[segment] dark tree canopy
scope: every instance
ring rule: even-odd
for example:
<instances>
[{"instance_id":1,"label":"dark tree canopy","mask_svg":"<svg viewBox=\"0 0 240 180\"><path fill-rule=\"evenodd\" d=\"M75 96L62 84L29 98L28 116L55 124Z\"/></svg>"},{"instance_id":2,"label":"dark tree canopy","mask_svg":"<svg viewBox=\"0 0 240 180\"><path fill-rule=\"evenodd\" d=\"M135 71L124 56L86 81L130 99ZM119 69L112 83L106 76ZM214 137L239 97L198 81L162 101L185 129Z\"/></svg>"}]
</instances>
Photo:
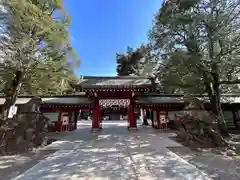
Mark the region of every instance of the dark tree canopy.
<instances>
[{"instance_id":1,"label":"dark tree canopy","mask_svg":"<svg viewBox=\"0 0 240 180\"><path fill-rule=\"evenodd\" d=\"M234 0L171 0L164 4L156 15L153 27L150 32L150 38L154 48L161 52L167 57L163 62L166 67L161 75L162 81L167 82L165 85L170 86L174 86L181 89L186 92L207 93L211 102L213 112L216 116L219 124L222 129L226 129L220 103L220 98L223 91L223 86L233 84L239 83L239 69L240 29L240 0ZM160 62L163 59L159 58Z\"/></svg>"},{"instance_id":2,"label":"dark tree canopy","mask_svg":"<svg viewBox=\"0 0 240 180\"><path fill-rule=\"evenodd\" d=\"M117 72L119 76L136 75L140 75L141 73L142 65L147 62L146 61L147 59L145 58L149 55L150 47L149 45L142 45L138 48L134 49L130 47L128 47L126 53L120 53L122 54L117 53L116 55L117 67Z\"/></svg>"}]
</instances>

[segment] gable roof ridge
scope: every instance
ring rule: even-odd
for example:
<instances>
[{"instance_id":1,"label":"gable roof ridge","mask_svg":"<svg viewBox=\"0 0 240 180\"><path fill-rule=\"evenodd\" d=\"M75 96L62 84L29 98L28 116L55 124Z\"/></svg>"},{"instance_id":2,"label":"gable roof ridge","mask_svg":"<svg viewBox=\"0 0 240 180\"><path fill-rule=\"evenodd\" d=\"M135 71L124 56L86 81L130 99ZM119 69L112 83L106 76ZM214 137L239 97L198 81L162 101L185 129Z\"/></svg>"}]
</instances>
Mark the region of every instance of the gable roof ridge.
<instances>
[{"instance_id":1,"label":"gable roof ridge","mask_svg":"<svg viewBox=\"0 0 240 180\"><path fill-rule=\"evenodd\" d=\"M145 76L82 76L82 79L149 79L149 77Z\"/></svg>"}]
</instances>

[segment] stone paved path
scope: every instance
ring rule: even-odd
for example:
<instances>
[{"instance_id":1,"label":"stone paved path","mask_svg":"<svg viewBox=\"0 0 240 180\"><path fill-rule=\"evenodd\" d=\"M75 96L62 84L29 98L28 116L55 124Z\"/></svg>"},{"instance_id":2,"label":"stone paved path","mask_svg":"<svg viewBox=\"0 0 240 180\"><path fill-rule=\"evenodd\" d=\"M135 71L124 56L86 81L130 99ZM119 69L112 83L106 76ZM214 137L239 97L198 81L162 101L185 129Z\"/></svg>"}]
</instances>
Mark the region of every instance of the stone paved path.
<instances>
[{"instance_id":1,"label":"stone paved path","mask_svg":"<svg viewBox=\"0 0 240 180\"><path fill-rule=\"evenodd\" d=\"M48 180L52 179L57 180L142 180L209 180L209 178L195 167L167 149L166 147L181 146L168 138L169 134L156 132L151 128L142 128L137 132L128 132L125 123L121 122L107 123L103 125L103 130L100 134L95 134L90 133L91 124L88 122L81 122L79 125L80 129L69 134L46 148L47 149L52 149L56 148L60 150L55 153L43 161L42 161L15 179L16 180Z\"/></svg>"},{"instance_id":2,"label":"stone paved path","mask_svg":"<svg viewBox=\"0 0 240 180\"><path fill-rule=\"evenodd\" d=\"M240 180L240 160L234 159L220 155L214 154L210 152L205 152L205 153L193 151L190 149L186 147L174 147L169 149L173 150L172 151L179 155L190 163L194 165L200 169L201 170L205 172L211 177L214 179L219 180Z\"/></svg>"}]
</instances>

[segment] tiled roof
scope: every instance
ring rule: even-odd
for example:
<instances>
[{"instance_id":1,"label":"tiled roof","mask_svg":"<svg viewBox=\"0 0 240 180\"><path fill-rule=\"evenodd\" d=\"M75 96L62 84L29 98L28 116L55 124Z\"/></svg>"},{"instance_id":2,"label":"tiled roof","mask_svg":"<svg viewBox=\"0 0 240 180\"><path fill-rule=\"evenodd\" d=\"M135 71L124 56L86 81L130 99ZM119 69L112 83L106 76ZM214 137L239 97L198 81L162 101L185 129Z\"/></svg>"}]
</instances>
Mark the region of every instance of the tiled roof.
<instances>
[{"instance_id":1,"label":"tiled roof","mask_svg":"<svg viewBox=\"0 0 240 180\"><path fill-rule=\"evenodd\" d=\"M84 76L86 77L82 78L78 84L74 85L76 88L110 88L127 87L129 88L148 87L152 86L152 82L149 78L145 77L128 76L110 77L100 77Z\"/></svg>"},{"instance_id":2,"label":"tiled roof","mask_svg":"<svg viewBox=\"0 0 240 180\"><path fill-rule=\"evenodd\" d=\"M161 103L165 104L176 103L183 103L189 101L189 98L185 97L186 96L179 94L178 95L170 94L168 95L162 94L158 95L148 96L146 95L142 97L139 97L137 101L136 102L140 104L156 104ZM230 103L228 104L235 103L240 103L240 93L239 95L233 94L225 94L221 95L221 103ZM204 102L207 103L209 102L209 100L208 96L204 95L202 96L195 96L195 97Z\"/></svg>"},{"instance_id":3,"label":"tiled roof","mask_svg":"<svg viewBox=\"0 0 240 180\"><path fill-rule=\"evenodd\" d=\"M172 94L166 95L168 94L160 94L158 95L154 95L146 96L148 95L140 96L136 101L137 104L164 104L179 103L183 103L188 101L188 98L183 95L178 95ZM84 105L84 104L88 105L93 104L93 101L89 99L84 95L76 95L71 96L61 95L63 96L46 97L42 97L43 104L50 105L57 105L55 104L62 105ZM224 103L230 103L228 104L235 103L240 103L240 93L239 95L233 94L223 94L221 97L221 102ZM18 97L16 104L24 104L28 102L32 97L28 96L24 96L22 97ZM207 103L209 102L209 101L207 96L194 96L203 101ZM0 97L0 105L4 104L5 100L5 98L4 97Z\"/></svg>"},{"instance_id":4,"label":"tiled roof","mask_svg":"<svg viewBox=\"0 0 240 180\"><path fill-rule=\"evenodd\" d=\"M182 97L140 97L136 102L139 104L151 104L166 103L184 103L184 98Z\"/></svg>"},{"instance_id":5,"label":"tiled roof","mask_svg":"<svg viewBox=\"0 0 240 180\"><path fill-rule=\"evenodd\" d=\"M72 104L76 105L81 104L91 104L94 102L90 100L86 97L58 97L56 98L42 98L43 104L59 104L63 105L68 104Z\"/></svg>"},{"instance_id":6,"label":"tiled roof","mask_svg":"<svg viewBox=\"0 0 240 180\"><path fill-rule=\"evenodd\" d=\"M51 104L68 105L75 105L88 104L92 104L93 102L86 97L67 97L61 96L63 97L43 97L42 100L43 104ZM16 104L24 104L28 102L31 98L32 97L20 97L19 99L18 97ZM5 98L0 98L0 105L4 104L5 100Z\"/></svg>"}]
</instances>

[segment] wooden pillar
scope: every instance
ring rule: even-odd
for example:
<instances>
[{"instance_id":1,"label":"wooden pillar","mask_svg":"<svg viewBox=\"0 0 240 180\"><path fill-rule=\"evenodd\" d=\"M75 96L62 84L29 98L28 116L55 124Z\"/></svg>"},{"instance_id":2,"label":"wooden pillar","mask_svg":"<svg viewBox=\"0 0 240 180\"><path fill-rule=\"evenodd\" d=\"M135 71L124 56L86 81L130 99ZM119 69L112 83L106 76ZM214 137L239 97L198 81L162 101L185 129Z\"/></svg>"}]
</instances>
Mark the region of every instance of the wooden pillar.
<instances>
[{"instance_id":1,"label":"wooden pillar","mask_svg":"<svg viewBox=\"0 0 240 180\"><path fill-rule=\"evenodd\" d=\"M129 105L128 110L128 128L131 129L132 127L132 120L133 122L132 118L133 120L132 113L132 105Z\"/></svg>"},{"instance_id":2,"label":"wooden pillar","mask_svg":"<svg viewBox=\"0 0 240 180\"><path fill-rule=\"evenodd\" d=\"M160 123L160 109L158 107L156 110L156 114L157 118L156 116L157 124L157 125L156 129L160 129L161 124Z\"/></svg>"},{"instance_id":3,"label":"wooden pillar","mask_svg":"<svg viewBox=\"0 0 240 180\"><path fill-rule=\"evenodd\" d=\"M100 107L99 102L97 99L94 104L93 110L92 123L92 130L94 131L98 130L96 131L100 130Z\"/></svg>"},{"instance_id":4,"label":"wooden pillar","mask_svg":"<svg viewBox=\"0 0 240 180\"><path fill-rule=\"evenodd\" d=\"M128 126L129 130L136 130L137 129L137 125L135 111L135 107L133 103L133 101L129 106L128 110L128 114L129 128Z\"/></svg>"},{"instance_id":5,"label":"wooden pillar","mask_svg":"<svg viewBox=\"0 0 240 180\"><path fill-rule=\"evenodd\" d=\"M132 108L132 114L133 118L132 125L133 128L137 128L137 120L135 112L135 106L133 103Z\"/></svg>"},{"instance_id":6,"label":"wooden pillar","mask_svg":"<svg viewBox=\"0 0 240 180\"><path fill-rule=\"evenodd\" d=\"M77 129L78 116L79 112L80 111L75 111L74 114L74 130Z\"/></svg>"},{"instance_id":7,"label":"wooden pillar","mask_svg":"<svg viewBox=\"0 0 240 180\"><path fill-rule=\"evenodd\" d=\"M72 116L73 112L69 110L68 113L69 123L68 127L68 131L72 131L74 128L73 120Z\"/></svg>"},{"instance_id":8,"label":"wooden pillar","mask_svg":"<svg viewBox=\"0 0 240 180\"><path fill-rule=\"evenodd\" d=\"M132 119L131 115L131 111L130 108L131 110L131 105L129 105L128 110L128 130L131 126L131 119Z\"/></svg>"},{"instance_id":9,"label":"wooden pillar","mask_svg":"<svg viewBox=\"0 0 240 180\"><path fill-rule=\"evenodd\" d=\"M155 110L151 109L151 124L153 128L154 126L154 111Z\"/></svg>"},{"instance_id":10,"label":"wooden pillar","mask_svg":"<svg viewBox=\"0 0 240 180\"><path fill-rule=\"evenodd\" d=\"M55 128L56 126L56 131L60 131L59 132L61 131L62 123L62 110L59 110L58 113L58 121L56 123Z\"/></svg>"}]
</instances>

